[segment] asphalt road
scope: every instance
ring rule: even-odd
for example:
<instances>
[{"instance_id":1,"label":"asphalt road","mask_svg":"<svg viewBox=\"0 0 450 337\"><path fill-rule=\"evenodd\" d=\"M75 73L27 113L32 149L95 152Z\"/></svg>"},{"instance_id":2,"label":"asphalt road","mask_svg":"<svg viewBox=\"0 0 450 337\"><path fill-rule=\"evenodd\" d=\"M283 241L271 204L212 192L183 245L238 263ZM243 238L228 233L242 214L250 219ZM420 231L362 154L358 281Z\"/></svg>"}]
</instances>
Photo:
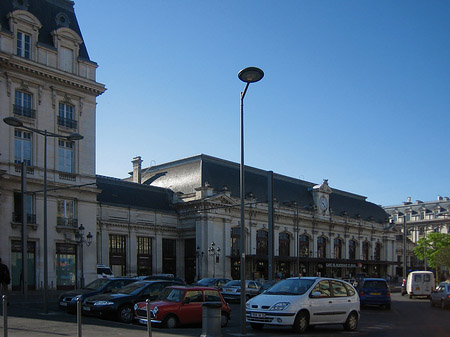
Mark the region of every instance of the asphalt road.
<instances>
[{"instance_id":1,"label":"asphalt road","mask_svg":"<svg viewBox=\"0 0 450 337\"><path fill-rule=\"evenodd\" d=\"M363 308L361 312L361 319L357 330L349 333L343 330L342 325L318 326L307 331L303 336L370 336L397 337L401 336L414 337L438 337L450 335L450 310L443 310L439 308L431 307L428 299L410 299L406 296L402 297L399 293L393 293L392 310L384 310L377 308ZM77 329L76 316L59 311L53 301L49 307L50 311L47 315L42 313L42 303L30 303L11 304L8 308L8 337L77 336ZM124 324L108 320L104 320L91 317L83 317L82 337L93 337L106 336L111 337L120 336L147 337L148 335L145 327L136 325ZM152 337L199 336L202 332L202 326L189 326L171 330L156 328L152 328ZM223 337L240 336L241 326L239 321L240 315L240 303L232 303L232 319L227 327L222 329ZM261 331L254 331L247 325L247 336L279 336L286 337L297 336L290 328L274 328L266 327ZM4 326L3 316L0 322L0 330L3 334Z\"/></svg>"}]
</instances>

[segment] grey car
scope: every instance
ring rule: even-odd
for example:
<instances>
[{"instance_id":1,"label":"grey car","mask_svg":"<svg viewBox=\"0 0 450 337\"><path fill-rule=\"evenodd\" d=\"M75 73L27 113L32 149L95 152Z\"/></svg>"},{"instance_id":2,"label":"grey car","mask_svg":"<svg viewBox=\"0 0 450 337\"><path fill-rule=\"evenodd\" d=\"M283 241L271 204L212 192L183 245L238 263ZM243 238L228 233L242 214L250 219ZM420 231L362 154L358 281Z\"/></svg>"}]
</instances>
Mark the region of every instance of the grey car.
<instances>
[{"instance_id":1,"label":"grey car","mask_svg":"<svg viewBox=\"0 0 450 337\"><path fill-rule=\"evenodd\" d=\"M225 300L232 301L240 301L241 291L241 280L234 280L225 284L222 288L221 294ZM247 300L254 296L258 295L259 289L263 286L259 282L252 280L245 280L246 288L246 300Z\"/></svg>"},{"instance_id":2,"label":"grey car","mask_svg":"<svg viewBox=\"0 0 450 337\"><path fill-rule=\"evenodd\" d=\"M450 307L450 282L441 282L435 290L431 293L430 302L431 306L439 305L443 310L444 309L448 307Z\"/></svg>"}]
</instances>

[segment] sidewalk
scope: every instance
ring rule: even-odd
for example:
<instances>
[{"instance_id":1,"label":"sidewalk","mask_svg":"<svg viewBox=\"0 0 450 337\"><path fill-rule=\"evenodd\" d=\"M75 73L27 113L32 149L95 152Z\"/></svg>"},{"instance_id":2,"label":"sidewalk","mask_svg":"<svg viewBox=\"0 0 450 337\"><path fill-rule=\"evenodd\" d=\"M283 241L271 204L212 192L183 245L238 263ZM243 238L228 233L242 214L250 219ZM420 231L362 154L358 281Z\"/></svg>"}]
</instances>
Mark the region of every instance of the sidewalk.
<instances>
[{"instance_id":1,"label":"sidewalk","mask_svg":"<svg viewBox=\"0 0 450 337\"><path fill-rule=\"evenodd\" d=\"M8 337L34 337L57 336L78 337L78 331L77 316L66 313L58 309L57 300L60 292L54 291L48 291L48 314L45 314L43 308L43 295L42 291L30 291L26 300L22 294L16 292L10 293L10 304L7 308L7 315ZM113 321L82 316L82 336L87 337L98 337L103 336L112 337L121 336L148 337L147 327L133 324L125 324ZM202 332L201 326L193 328L171 330L155 328L152 329L152 337L199 336ZM0 326L0 331L4 332L3 302L0 306L1 319ZM224 333L223 336L228 335Z\"/></svg>"}]
</instances>

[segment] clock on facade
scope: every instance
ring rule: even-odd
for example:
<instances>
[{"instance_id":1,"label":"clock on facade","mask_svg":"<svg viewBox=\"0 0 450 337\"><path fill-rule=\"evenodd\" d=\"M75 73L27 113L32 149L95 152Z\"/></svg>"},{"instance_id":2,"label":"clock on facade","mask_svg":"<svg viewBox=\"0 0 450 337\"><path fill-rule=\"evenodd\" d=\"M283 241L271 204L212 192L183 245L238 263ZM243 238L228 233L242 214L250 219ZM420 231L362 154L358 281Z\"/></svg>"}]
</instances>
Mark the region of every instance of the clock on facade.
<instances>
[{"instance_id":1,"label":"clock on facade","mask_svg":"<svg viewBox=\"0 0 450 337\"><path fill-rule=\"evenodd\" d=\"M328 205L327 199L325 197L321 197L319 201L320 206L323 211L325 211L327 209Z\"/></svg>"}]
</instances>

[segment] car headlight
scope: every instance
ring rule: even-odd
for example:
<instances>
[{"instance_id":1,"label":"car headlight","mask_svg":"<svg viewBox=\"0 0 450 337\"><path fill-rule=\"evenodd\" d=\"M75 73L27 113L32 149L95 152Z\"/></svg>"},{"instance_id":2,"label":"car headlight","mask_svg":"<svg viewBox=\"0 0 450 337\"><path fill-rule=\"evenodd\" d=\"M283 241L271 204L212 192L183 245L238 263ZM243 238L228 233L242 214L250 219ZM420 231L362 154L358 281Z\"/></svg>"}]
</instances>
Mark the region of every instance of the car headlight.
<instances>
[{"instance_id":1,"label":"car headlight","mask_svg":"<svg viewBox=\"0 0 450 337\"><path fill-rule=\"evenodd\" d=\"M159 310L157 306L156 305L153 309L153 312L156 317L156 313L157 314Z\"/></svg>"},{"instance_id":2,"label":"car headlight","mask_svg":"<svg viewBox=\"0 0 450 337\"><path fill-rule=\"evenodd\" d=\"M96 301L94 304L94 306L104 306L113 305L114 303L115 302L107 301Z\"/></svg>"},{"instance_id":3,"label":"car headlight","mask_svg":"<svg viewBox=\"0 0 450 337\"><path fill-rule=\"evenodd\" d=\"M82 298L82 295L78 295L74 297L73 300L76 301L77 301L77 300Z\"/></svg>"},{"instance_id":4,"label":"car headlight","mask_svg":"<svg viewBox=\"0 0 450 337\"><path fill-rule=\"evenodd\" d=\"M250 303L248 302L246 302L246 308L249 309L250 307Z\"/></svg>"},{"instance_id":5,"label":"car headlight","mask_svg":"<svg viewBox=\"0 0 450 337\"><path fill-rule=\"evenodd\" d=\"M278 311L285 310L290 304L290 302L279 302L275 304L268 310L271 310Z\"/></svg>"},{"instance_id":6,"label":"car headlight","mask_svg":"<svg viewBox=\"0 0 450 337\"><path fill-rule=\"evenodd\" d=\"M137 302L134 306L134 310L137 310L138 309L138 305Z\"/></svg>"}]
</instances>

